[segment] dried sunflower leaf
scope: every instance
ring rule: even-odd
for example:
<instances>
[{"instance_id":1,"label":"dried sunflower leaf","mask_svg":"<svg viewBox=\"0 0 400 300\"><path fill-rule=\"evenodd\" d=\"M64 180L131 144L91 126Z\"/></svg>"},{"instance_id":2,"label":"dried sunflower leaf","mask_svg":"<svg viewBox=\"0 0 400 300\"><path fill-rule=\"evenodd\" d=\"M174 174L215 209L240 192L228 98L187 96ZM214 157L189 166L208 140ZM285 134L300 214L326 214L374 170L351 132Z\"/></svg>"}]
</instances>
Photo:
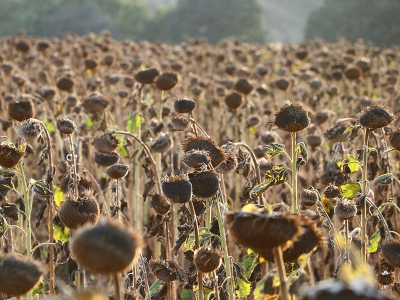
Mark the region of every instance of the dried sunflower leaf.
<instances>
[{"instance_id":1,"label":"dried sunflower leaf","mask_svg":"<svg viewBox=\"0 0 400 300\"><path fill-rule=\"evenodd\" d=\"M283 144L279 144L271 143L267 145L262 147L262 150L266 156L271 158L275 156L279 155L284 152L285 145Z\"/></svg>"}]
</instances>

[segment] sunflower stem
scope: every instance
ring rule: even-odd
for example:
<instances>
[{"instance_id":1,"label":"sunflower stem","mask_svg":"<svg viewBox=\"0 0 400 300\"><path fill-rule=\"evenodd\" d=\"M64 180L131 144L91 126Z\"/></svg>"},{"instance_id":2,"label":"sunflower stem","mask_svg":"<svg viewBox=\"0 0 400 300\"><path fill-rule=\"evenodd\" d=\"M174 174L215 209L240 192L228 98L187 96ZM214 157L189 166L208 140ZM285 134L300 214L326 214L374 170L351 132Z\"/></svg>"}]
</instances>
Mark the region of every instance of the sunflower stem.
<instances>
[{"instance_id":1,"label":"sunflower stem","mask_svg":"<svg viewBox=\"0 0 400 300\"><path fill-rule=\"evenodd\" d=\"M298 211L297 189L297 162L296 141L296 132L292 132L291 135L292 145L292 209L293 213L297 213Z\"/></svg>"},{"instance_id":2,"label":"sunflower stem","mask_svg":"<svg viewBox=\"0 0 400 300\"><path fill-rule=\"evenodd\" d=\"M280 246L273 248L273 252L275 260L280 278L280 283L281 299L284 300L290 300L287 283L286 272L283 259L283 254L281 246Z\"/></svg>"},{"instance_id":3,"label":"sunflower stem","mask_svg":"<svg viewBox=\"0 0 400 300\"><path fill-rule=\"evenodd\" d=\"M194 227L195 239L195 248L198 249L200 248L200 242L198 228L198 224L194 206L192 201L191 199L188 203L189 208L191 213ZM204 300L204 295L203 280L203 276L202 272L198 271L197 273L198 277L199 291L199 300Z\"/></svg>"},{"instance_id":4,"label":"sunflower stem","mask_svg":"<svg viewBox=\"0 0 400 300\"><path fill-rule=\"evenodd\" d=\"M230 260L229 258L227 245L225 229L224 224L221 213L218 200L214 200L212 205L217 218L222 247L224 254L224 259L226 276L228 280L228 287L229 299L235 299L234 287L232 274L230 266Z\"/></svg>"},{"instance_id":5,"label":"sunflower stem","mask_svg":"<svg viewBox=\"0 0 400 300\"><path fill-rule=\"evenodd\" d=\"M361 256L363 263L366 263L366 254L367 256L366 250L367 228L366 229L367 221L367 209L366 202L368 201L364 201L362 205L361 212ZM367 159L368 141L369 129L367 128L366 127L363 142L362 175L361 191L362 195L366 198L367 192L366 177L367 179Z\"/></svg>"}]
</instances>

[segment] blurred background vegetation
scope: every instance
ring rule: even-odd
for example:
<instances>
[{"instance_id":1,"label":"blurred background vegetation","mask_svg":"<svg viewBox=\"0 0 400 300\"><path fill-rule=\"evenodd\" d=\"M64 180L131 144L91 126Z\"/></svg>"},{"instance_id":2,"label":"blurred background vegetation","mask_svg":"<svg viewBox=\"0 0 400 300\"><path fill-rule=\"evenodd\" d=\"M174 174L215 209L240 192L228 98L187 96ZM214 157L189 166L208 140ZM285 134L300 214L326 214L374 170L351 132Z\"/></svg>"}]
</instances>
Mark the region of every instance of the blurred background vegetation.
<instances>
[{"instance_id":1,"label":"blurred background vegetation","mask_svg":"<svg viewBox=\"0 0 400 300\"><path fill-rule=\"evenodd\" d=\"M161 41L176 43L192 38L205 37L211 42L216 42L224 38L233 38L244 41L261 42L269 41L273 42L294 43L302 42L306 38L322 38L328 41L335 41L341 37L354 41L360 38L373 41L376 45L387 46L400 43L400 24L397 20L400 10L400 0L230 0L12 0L0 0L0 36L14 35L22 28L29 35L51 37L56 36L61 37L65 31L80 35L90 32L98 33L105 29L110 30L116 39L150 40L150 42Z\"/></svg>"}]
</instances>

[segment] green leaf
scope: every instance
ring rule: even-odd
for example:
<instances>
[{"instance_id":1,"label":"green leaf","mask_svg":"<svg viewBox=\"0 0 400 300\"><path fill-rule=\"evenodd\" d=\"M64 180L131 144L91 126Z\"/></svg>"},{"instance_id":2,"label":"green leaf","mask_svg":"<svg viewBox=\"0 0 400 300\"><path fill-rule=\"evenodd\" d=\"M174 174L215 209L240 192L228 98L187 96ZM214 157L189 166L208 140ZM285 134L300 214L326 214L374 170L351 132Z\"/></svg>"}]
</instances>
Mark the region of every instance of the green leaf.
<instances>
[{"instance_id":1,"label":"green leaf","mask_svg":"<svg viewBox=\"0 0 400 300\"><path fill-rule=\"evenodd\" d=\"M86 120L86 126L90 129L94 124L92 118L89 116Z\"/></svg>"},{"instance_id":2,"label":"green leaf","mask_svg":"<svg viewBox=\"0 0 400 300\"><path fill-rule=\"evenodd\" d=\"M65 198L65 194L60 187L56 185L54 188L54 202L56 205L56 206L60 207L61 203Z\"/></svg>"},{"instance_id":3,"label":"green leaf","mask_svg":"<svg viewBox=\"0 0 400 300\"><path fill-rule=\"evenodd\" d=\"M238 277L237 276L235 282L236 282L235 286L236 294L240 299L245 298L249 295L250 295L251 289L251 283L248 281L242 278Z\"/></svg>"},{"instance_id":4,"label":"green leaf","mask_svg":"<svg viewBox=\"0 0 400 300\"><path fill-rule=\"evenodd\" d=\"M355 158L352 156L345 156L345 158L343 161L339 162L338 160L337 165L343 172L343 168L346 164L348 166L351 172L351 173L358 172L360 167L359 161Z\"/></svg>"},{"instance_id":5,"label":"green leaf","mask_svg":"<svg viewBox=\"0 0 400 300\"><path fill-rule=\"evenodd\" d=\"M54 224L54 240L58 241L61 240L65 242L67 242L69 239L69 228L65 227L64 226L64 230L61 230L61 229L58 225Z\"/></svg>"},{"instance_id":6,"label":"green leaf","mask_svg":"<svg viewBox=\"0 0 400 300\"><path fill-rule=\"evenodd\" d=\"M25 141L24 143L21 144L18 148L20 151L25 152L26 150L27 145Z\"/></svg>"},{"instance_id":7,"label":"green leaf","mask_svg":"<svg viewBox=\"0 0 400 300\"><path fill-rule=\"evenodd\" d=\"M32 291L32 296L34 296L38 294L43 290L44 286L44 284L42 280L39 285Z\"/></svg>"},{"instance_id":8,"label":"green leaf","mask_svg":"<svg viewBox=\"0 0 400 300\"><path fill-rule=\"evenodd\" d=\"M125 146L125 139L123 135L116 135L116 137L119 141L119 146L118 144L117 152L122 154L125 158L129 158L130 157L130 153L129 152Z\"/></svg>"},{"instance_id":9,"label":"green leaf","mask_svg":"<svg viewBox=\"0 0 400 300\"><path fill-rule=\"evenodd\" d=\"M53 123L52 122L48 122L50 121L46 118L42 120L44 121L43 122L46 128L49 133L55 132L55 127Z\"/></svg>"},{"instance_id":10,"label":"green leaf","mask_svg":"<svg viewBox=\"0 0 400 300\"><path fill-rule=\"evenodd\" d=\"M199 233L199 241L201 245L203 241L204 241L211 238L211 237L215 235L213 234L205 227L201 227L198 231ZM193 231L189 236L187 240L183 244L186 250L192 249L195 245L195 234Z\"/></svg>"},{"instance_id":11,"label":"green leaf","mask_svg":"<svg viewBox=\"0 0 400 300\"><path fill-rule=\"evenodd\" d=\"M381 239L380 231L379 230L373 234L370 238L370 243L367 250L369 254L370 253L376 253L378 250L378 246Z\"/></svg>"},{"instance_id":12,"label":"green leaf","mask_svg":"<svg viewBox=\"0 0 400 300\"><path fill-rule=\"evenodd\" d=\"M391 173L387 173L379 176L372 181L372 185L373 183L386 184L390 184L392 182L393 178L393 174Z\"/></svg>"},{"instance_id":13,"label":"green leaf","mask_svg":"<svg viewBox=\"0 0 400 300\"><path fill-rule=\"evenodd\" d=\"M344 135L348 133L349 133L357 127L354 126L350 126L346 128L342 134Z\"/></svg>"},{"instance_id":14,"label":"green leaf","mask_svg":"<svg viewBox=\"0 0 400 300\"><path fill-rule=\"evenodd\" d=\"M299 155L303 157L303 158L307 163L308 159L308 152L304 142L301 142L296 145L296 151Z\"/></svg>"},{"instance_id":15,"label":"green leaf","mask_svg":"<svg viewBox=\"0 0 400 300\"><path fill-rule=\"evenodd\" d=\"M139 114L135 113L136 114L129 114L126 124L126 130L132 133L136 133L137 131L137 130L143 122L143 119Z\"/></svg>"},{"instance_id":16,"label":"green leaf","mask_svg":"<svg viewBox=\"0 0 400 300\"><path fill-rule=\"evenodd\" d=\"M352 183L341 185L341 195L346 198L351 199L358 193L361 188L361 186L357 181L356 183Z\"/></svg>"},{"instance_id":17,"label":"green leaf","mask_svg":"<svg viewBox=\"0 0 400 300\"><path fill-rule=\"evenodd\" d=\"M254 250L249 249L248 251L248 255L244 256L243 259L243 263L242 263L244 270L244 277L247 279L249 279L254 270L257 265L258 260L258 256L257 254L252 251Z\"/></svg>"},{"instance_id":18,"label":"green leaf","mask_svg":"<svg viewBox=\"0 0 400 300\"><path fill-rule=\"evenodd\" d=\"M267 145L262 147L262 150L267 157L271 158L275 156L279 155L284 152L285 145L283 144L279 144L271 143Z\"/></svg>"},{"instance_id":19,"label":"green leaf","mask_svg":"<svg viewBox=\"0 0 400 300\"><path fill-rule=\"evenodd\" d=\"M183 300L195 300L192 295L192 294L189 290L185 289L183 289L180 295L180 298Z\"/></svg>"},{"instance_id":20,"label":"green leaf","mask_svg":"<svg viewBox=\"0 0 400 300\"><path fill-rule=\"evenodd\" d=\"M260 195L271 187L271 186L280 184L284 183L286 176L286 172L288 169L286 165L284 164L279 164L277 165L276 165L270 170L266 173L264 182L260 184L255 186L250 192L251 197L252 196L258 196Z\"/></svg>"},{"instance_id":21,"label":"green leaf","mask_svg":"<svg viewBox=\"0 0 400 300\"><path fill-rule=\"evenodd\" d=\"M164 281L163 281L159 279L158 279L151 285L150 290L150 294L153 295L160 291L162 288L164 284Z\"/></svg>"}]
</instances>

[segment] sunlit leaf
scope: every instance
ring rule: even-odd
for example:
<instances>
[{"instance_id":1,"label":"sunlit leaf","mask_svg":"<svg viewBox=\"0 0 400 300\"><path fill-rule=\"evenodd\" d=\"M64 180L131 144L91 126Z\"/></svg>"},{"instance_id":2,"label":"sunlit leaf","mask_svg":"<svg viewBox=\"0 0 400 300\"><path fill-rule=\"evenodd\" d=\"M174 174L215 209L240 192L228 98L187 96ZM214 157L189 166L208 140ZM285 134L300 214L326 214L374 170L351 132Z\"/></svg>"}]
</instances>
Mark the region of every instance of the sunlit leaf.
<instances>
[{"instance_id":1,"label":"sunlit leaf","mask_svg":"<svg viewBox=\"0 0 400 300\"><path fill-rule=\"evenodd\" d=\"M94 124L92 119L89 115L89 117L87 117L86 122L86 126L90 129Z\"/></svg>"},{"instance_id":2,"label":"sunlit leaf","mask_svg":"<svg viewBox=\"0 0 400 300\"><path fill-rule=\"evenodd\" d=\"M325 211L329 214L334 208L333 203L332 205L331 199L330 199L326 197L322 194L322 203Z\"/></svg>"},{"instance_id":3,"label":"sunlit leaf","mask_svg":"<svg viewBox=\"0 0 400 300\"><path fill-rule=\"evenodd\" d=\"M43 119L43 124L44 124L48 132L53 133L51 132L55 132L55 127L53 123L51 122L46 118Z\"/></svg>"},{"instance_id":4,"label":"sunlit leaf","mask_svg":"<svg viewBox=\"0 0 400 300\"><path fill-rule=\"evenodd\" d=\"M265 209L261 208L255 204L251 203L244 205L241 209L241 211L246 212L259 212L264 210Z\"/></svg>"},{"instance_id":5,"label":"sunlit leaf","mask_svg":"<svg viewBox=\"0 0 400 300\"><path fill-rule=\"evenodd\" d=\"M358 172L360 167L359 162L357 159L352 156L345 156L345 158L344 160L340 162L340 161L337 162L337 166L343 171L344 164L345 166L346 164L349 168L351 172L351 173Z\"/></svg>"},{"instance_id":6,"label":"sunlit leaf","mask_svg":"<svg viewBox=\"0 0 400 300\"><path fill-rule=\"evenodd\" d=\"M296 145L296 152L301 156L302 156L306 163L308 160L308 152L304 142L301 142Z\"/></svg>"},{"instance_id":7,"label":"sunlit leaf","mask_svg":"<svg viewBox=\"0 0 400 300\"><path fill-rule=\"evenodd\" d=\"M27 146L26 142L25 142L21 144L18 148L20 151L25 152L27 147Z\"/></svg>"},{"instance_id":8,"label":"sunlit leaf","mask_svg":"<svg viewBox=\"0 0 400 300\"><path fill-rule=\"evenodd\" d=\"M390 184L392 182L393 178L393 174L391 173L387 173L379 176L372 181L372 183L386 184Z\"/></svg>"},{"instance_id":9,"label":"sunlit leaf","mask_svg":"<svg viewBox=\"0 0 400 300\"><path fill-rule=\"evenodd\" d=\"M116 135L116 137L119 141L119 146L118 144L117 152L122 154L125 158L129 158L130 157L130 153L129 152L125 146L125 139L123 135Z\"/></svg>"},{"instance_id":10,"label":"sunlit leaf","mask_svg":"<svg viewBox=\"0 0 400 300\"><path fill-rule=\"evenodd\" d=\"M369 254L370 253L376 253L378 250L379 243L381 239L380 231L379 230L373 234L370 238L369 241L370 243L367 250Z\"/></svg>"},{"instance_id":11,"label":"sunlit leaf","mask_svg":"<svg viewBox=\"0 0 400 300\"><path fill-rule=\"evenodd\" d=\"M252 127L249 127L249 131L252 135L256 135L257 132L255 127L254 126L250 126Z\"/></svg>"},{"instance_id":12,"label":"sunlit leaf","mask_svg":"<svg viewBox=\"0 0 400 300\"><path fill-rule=\"evenodd\" d=\"M55 186L54 189L54 202L58 208L59 206L60 208L61 203L65 198L65 194L59 186Z\"/></svg>"},{"instance_id":13,"label":"sunlit leaf","mask_svg":"<svg viewBox=\"0 0 400 300\"><path fill-rule=\"evenodd\" d=\"M262 150L267 157L271 158L275 156L279 155L284 152L285 145L283 144L279 144L271 143L262 147Z\"/></svg>"},{"instance_id":14,"label":"sunlit leaf","mask_svg":"<svg viewBox=\"0 0 400 300\"><path fill-rule=\"evenodd\" d=\"M341 195L346 198L351 199L360 191L361 187L361 186L357 181L356 183L352 183L341 185Z\"/></svg>"},{"instance_id":15,"label":"sunlit leaf","mask_svg":"<svg viewBox=\"0 0 400 300\"><path fill-rule=\"evenodd\" d=\"M236 277L235 283L236 282L235 286L236 294L240 299L246 298L249 294L250 296L251 288L251 283L248 281L239 277Z\"/></svg>"},{"instance_id":16,"label":"sunlit leaf","mask_svg":"<svg viewBox=\"0 0 400 300\"><path fill-rule=\"evenodd\" d=\"M129 114L126 124L126 130L132 133L138 132L137 131L137 130L141 125L143 121L143 118L138 114Z\"/></svg>"},{"instance_id":17,"label":"sunlit leaf","mask_svg":"<svg viewBox=\"0 0 400 300\"><path fill-rule=\"evenodd\" d=\"M345 135L345 134L349 133L355 129L355 126L350 126L348 127L344 130L342 134Z\"/></svg>"},{"instance_id":18,"label":"sunlit leaf","mask_svg":"<svg viewBox=\"0 0 400 300\"><path fill-rule=\"evenodd\" d=\"M69 239L69 228L66 227L65 226L63 231L58 225L54 224L54 240L58 241L61 240L65 242L67 242Z\"/></svg>"}]
</instances>

